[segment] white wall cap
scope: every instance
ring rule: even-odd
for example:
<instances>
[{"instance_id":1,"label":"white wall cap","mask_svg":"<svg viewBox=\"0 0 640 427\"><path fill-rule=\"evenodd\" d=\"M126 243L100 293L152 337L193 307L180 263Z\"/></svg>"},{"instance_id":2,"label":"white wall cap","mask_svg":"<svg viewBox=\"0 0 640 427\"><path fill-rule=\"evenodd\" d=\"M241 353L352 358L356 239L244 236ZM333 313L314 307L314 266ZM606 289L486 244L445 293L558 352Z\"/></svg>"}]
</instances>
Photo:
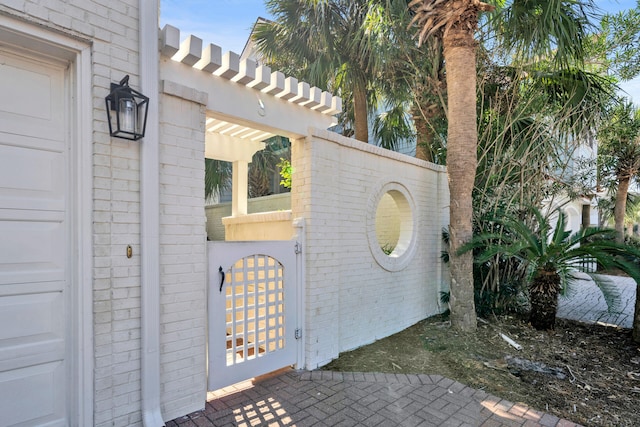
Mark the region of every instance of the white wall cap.
<instances>
[{"instance_id":1,"label":"white wall cap","mask_svg":"<svg viewBox=\"0 0 640 427\"><path fill-rule=\"evenodd\" d=\"M322 90L319 88L314 86L310 89L309 100L306 102L300 104L308 108L312 108L317 106L320 105L321 101Z\"/></svg>"},{"instance_id":2,"label":"white wall cap","mask_svg":"<svg viewBox=\"0 0 640 427\"><path fill-rule=\"evenodd\" d=\"M331 109L332 103L332 94L324 90L321 94L320 99L320 104L312 108L314 110L321 112L325 112Z\"/></svg>"},{"instance_id":3,"label":"white wall cap","mask_svg":"<svg viewBox=\"0 0 640 427\"><path fill-rule=\"evenodd\" d=\"M276 95L284 91L284 85L285 77L283 73L279 71L274 71L271 76L270 84L261 91L265 93L272 95Z\"/></svg>"},{"instance_id":4,"label":"white wall cap","mask_svg":"<svg viewBox=\"0 0 640 427\"><path fill-rule=\"evenodd\" d=\"M233 52L226 52L223 56L221 47L211 44L202 50L202 40L191 35L181 45L179 29L166 24L160 35L160 48L162 56L174 59L170 61L161 61L160 71L161 79L171 82L182 82L184 86L209 95L205 106L218 119L242 124L246 128L260 129L265 136L269 133L298 138L305 135L309 126L325 129L336 124L335 114L341 111L342 107L341 99L289 76L252 61L240 61L239 55ZM229 80L237 84L228 86ZM205 71L199 74L193 70Z\"/></svg>"},{"instance_id":5,"label":"white wall cap","mask_svg":"<svg viewBox=\"0 0 640 427\"><path fill-rule=\"evenodd\" d=\"M342 98L337 96L333 96L331 102L331 109L325 113L329 114L337 114L342 112Z\"/></svg>"},{"instance_id":6,"label":"white wall cap","mask_svg":"<svg viewBox=\"0 0 640 427\"><path fill-rule=\"evenodd\" d=\"M321 104L320 103L320 98L322 95L322 91L323 90L318 87L315 86L310 89L309 90L309 101L301 103L300 104L300 105L304 105L305 107L310 108L316 107Z\"/></svg>"},{"instance_id":7,"label":"white wall cap","mask_svg":"<svg viewBox=\"0 0 640 427\"><path fill-rule=\"evenodd\" d=\"M257 90L261 90L270 85L271 79L271 75L272 71L271 71L270 67L264 65L260 65L256 68L255 75L255 79L251 82L247 83L246 86Z\"/></svg>"},{"instance_id":8,"label":"white wall cap","mask_svg":"<svg viewBox=\"0 0 640 427\"><path fill-rule=\"evenodd\" d=\"M307 102L310 98L310 85L305 82L299 82L298 86L297 95L291 98L289 101L298 104L302 104Z\"/></svg>"},{"instance_id":9,"label":"white wall cap","mask_svg":"<svg viewBox=\"0 0 640 427\"><path fill-rule=\"evenodd\" d=\"M284 91L277 95L276 96L285 100L288 100L292 98L297 95L298 87L298 80L293 77L286 77L284 84Z\"/></svg>"},{"instance_id":10,"label":"white wall cap","mask_svg":"<svg viewBox=\"0 0 640 427\"><path fill-rule=\"evenodd\" d=\"M256 74L256 62L250 59L245 59L240 62L239 73L230 80L245 85L255 80Z\"/></svg>"}]
</instances>

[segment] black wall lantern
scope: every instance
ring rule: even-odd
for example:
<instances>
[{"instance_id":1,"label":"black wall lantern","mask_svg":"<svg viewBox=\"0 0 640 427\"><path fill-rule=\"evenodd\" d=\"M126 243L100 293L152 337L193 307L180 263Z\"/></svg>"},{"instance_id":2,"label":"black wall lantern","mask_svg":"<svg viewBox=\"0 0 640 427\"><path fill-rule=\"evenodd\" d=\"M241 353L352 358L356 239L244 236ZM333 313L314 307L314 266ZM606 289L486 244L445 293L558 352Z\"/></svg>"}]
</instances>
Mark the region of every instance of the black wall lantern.
<instances>
[{"instance_id":1,"label":"black wall lantern","mask_svg":"<svg viewBox=\"0 0 640 427\"><path fill-rule=\"evenodd\" d=\"M149 98L141 93L129 87L128 83L130 75L126 75L119 83L111 83L111 92L105 99L108 118L109 130L111 136L135 141L144 137L146 126Z\"/></svg>"}]
</instances>

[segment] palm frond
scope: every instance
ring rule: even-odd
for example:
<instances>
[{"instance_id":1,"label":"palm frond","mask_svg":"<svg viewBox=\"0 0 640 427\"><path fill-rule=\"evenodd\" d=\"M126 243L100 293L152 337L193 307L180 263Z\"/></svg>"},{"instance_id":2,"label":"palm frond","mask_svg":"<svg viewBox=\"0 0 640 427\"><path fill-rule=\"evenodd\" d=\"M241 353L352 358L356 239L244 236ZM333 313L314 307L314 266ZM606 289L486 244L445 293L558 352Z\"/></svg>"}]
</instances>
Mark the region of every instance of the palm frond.
<instances>
[{"instance_id":1,"label":"palm frond","mask_svg":"<svg viewBox=\"0 0 640 427\"><path fill-rule=\"evenodd\" d=\"M498 38L505 50L525 63L541 57L551 58L552 62L563 68L582 64L585 57L584 47L584 40L597 29L594 24L598 18L597 9L594 2L590 0L583 1L569 0L513 0L504 8L500 11L498 16L492 21Z\"/></svg>"}]
</instances>

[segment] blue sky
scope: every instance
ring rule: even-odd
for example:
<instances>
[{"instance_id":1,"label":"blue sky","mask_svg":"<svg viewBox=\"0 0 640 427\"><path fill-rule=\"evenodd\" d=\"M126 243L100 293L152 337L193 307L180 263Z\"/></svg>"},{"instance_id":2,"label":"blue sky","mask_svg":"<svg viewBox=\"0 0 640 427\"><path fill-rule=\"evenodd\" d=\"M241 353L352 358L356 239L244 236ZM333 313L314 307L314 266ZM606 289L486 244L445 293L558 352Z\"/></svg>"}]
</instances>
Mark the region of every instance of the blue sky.
<instances>
[{"instance_id":1,"label":"blue sky","mask_svg":"<svg viewBox=\"0 0 640 427\"><path fill-rule=\"evenodd\" d=\"M207 43L212 43L221 47L223 51L231 51L241 53L250 33L252 27L258 17L269 17L263 0L161 0L160 27L169 24L181 30L181 40L191 34L203 39Z\"/></svg>"},{"instance_id":2,"label":"blue sky","mask_svg":"<svg viewBox=\"0 0 640 427\"><path fill-rule=\"evenodd\" d=\"M264 0L161 0L161 8L160 25L169 24L181 30L181 40L190 35L194 35L200 38L206 43L212 43L220 46L224 52L229 50L240 54L246 42L252 27L258 17L270 18L264 5ZM594 2L602 9L611 13L635 7L637 0L599 0ZM640 104L640 77L633 81L622 84L623 89L629 93L636 104Z\"/></svg>"}]
</instances>

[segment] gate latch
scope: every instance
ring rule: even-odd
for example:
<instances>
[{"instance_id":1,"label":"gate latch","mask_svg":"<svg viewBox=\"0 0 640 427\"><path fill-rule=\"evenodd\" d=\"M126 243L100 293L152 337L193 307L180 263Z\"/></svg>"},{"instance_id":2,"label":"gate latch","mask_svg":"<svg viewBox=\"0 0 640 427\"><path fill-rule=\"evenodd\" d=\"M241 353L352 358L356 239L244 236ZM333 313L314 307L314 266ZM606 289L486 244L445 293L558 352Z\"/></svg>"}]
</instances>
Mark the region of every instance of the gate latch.
<instances>
[{"instance_id":1,"label":"gate latch","mask_svg":"<svg viewBox=\"0 0 640 427\"><path fill-rule=\"evenodd\" d=\"M225 278L225 274L221 265L218 270L220 275L220 287L219 291L222 292L222 289L224 284Z\"/></svg>"},{"instance_id":2,"label":"gate latch","mask_svg":"<svg viewBox=\"0 0 640 427\"><path fill-rule=\"evenodd\" d=\"M296 328L295 333L295 339L301 339L302 337L302 329L300 328Z\"/></svg>"}]
</instances>

